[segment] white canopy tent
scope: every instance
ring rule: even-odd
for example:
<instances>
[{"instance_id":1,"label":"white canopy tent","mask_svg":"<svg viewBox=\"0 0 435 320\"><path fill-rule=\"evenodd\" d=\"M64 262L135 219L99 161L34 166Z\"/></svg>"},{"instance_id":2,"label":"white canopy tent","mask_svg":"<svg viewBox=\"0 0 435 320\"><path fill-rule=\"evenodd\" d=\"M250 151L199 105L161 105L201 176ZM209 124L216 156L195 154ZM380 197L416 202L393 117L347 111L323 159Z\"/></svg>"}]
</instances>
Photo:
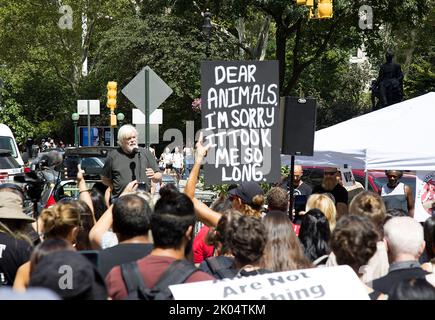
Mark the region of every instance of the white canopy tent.
<instances>
[{"instance_id":1,"label":"white canopy tent","mask_svg":"<svg viewBox=\"0 0 435 320\"><path fill-rule=\"evenodd\" d=\"M352 168L367 169L390 169L413 170L435 170L435 128L432 128L432 120L435 125L435 91L352 119L315 132L314 157L308 157L296 156L296 163L304 165L331 166L340 166L348 163ZM282 155L282 164L290 164L290 155Z\"/></svg>"}]
</instances>

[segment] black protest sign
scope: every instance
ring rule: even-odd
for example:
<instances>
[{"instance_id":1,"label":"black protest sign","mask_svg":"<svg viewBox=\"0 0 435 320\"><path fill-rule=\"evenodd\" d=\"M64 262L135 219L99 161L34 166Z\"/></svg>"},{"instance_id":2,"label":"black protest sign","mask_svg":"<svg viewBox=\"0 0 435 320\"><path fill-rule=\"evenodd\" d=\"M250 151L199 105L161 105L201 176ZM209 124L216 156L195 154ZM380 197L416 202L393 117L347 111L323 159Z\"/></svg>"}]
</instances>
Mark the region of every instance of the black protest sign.
<instances>
[{"instance_id":1,"label":"black protest sign","mask_svg":"<svg viewBox=\"0 0 435 320\"><path fill-rule=\"evenodd\" d=\"M279 80L278 61L206 61L201 63L201 101L202 125L205 135L205 143L209 142L214 145L209 151L204 168L206 184L239 183L243 181L270 182L276 182L280 179L279 112Z\"/></svg>"}]
</instances>

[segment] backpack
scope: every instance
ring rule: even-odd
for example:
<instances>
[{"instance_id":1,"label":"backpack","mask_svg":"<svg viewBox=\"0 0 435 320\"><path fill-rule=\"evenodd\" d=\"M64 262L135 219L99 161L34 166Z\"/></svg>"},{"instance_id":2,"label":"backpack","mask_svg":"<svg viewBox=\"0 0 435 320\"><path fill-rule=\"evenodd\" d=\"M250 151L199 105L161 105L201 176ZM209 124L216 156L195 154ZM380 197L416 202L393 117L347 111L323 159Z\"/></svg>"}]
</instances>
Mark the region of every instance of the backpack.
<instances>
[{"instance_id":1,"label":"backpack","mask_svg":"<svg viewBox=\"0 0 435 320\"><path fill-rule=\"evenodd\" d=\"M176 260L165 270L154 287L149 289L145 284L141 275L136 261L127 263L121 265L121 272L128 294L126 300L173 300L172 292L170 291L169 286L172 285L184 283L191 274L198 270L193 264L185 260Z\"/></svg>"},{"instance_id":2,"label":"backpack","mask_svg":"<svg viewBox=\"0 0 435 320\"><path fill-rule=\"evenodd\" d=\"M212 257L208 258L205 260L207 264L207 265L211 271L213 276L217 279L222 279L226 278L233 279L237 274L237 270L232 268L232 266L228 265L227 261L223 261L219 258L224 258L222 257L216 256L218 257Z\"/></svg>"}]
</instances>

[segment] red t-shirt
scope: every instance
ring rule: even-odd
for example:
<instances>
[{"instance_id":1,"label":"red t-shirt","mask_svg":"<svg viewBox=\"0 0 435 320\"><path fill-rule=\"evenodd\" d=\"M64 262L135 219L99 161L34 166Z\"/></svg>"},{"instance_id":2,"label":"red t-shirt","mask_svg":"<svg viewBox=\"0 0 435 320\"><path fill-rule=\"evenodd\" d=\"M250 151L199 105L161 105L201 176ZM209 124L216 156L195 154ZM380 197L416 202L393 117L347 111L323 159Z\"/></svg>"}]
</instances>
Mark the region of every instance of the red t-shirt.
<instances>
[{"instance_id":1,"label":"red t-shirt","mask_svg":"<svg viewBox=\"0 0 435 320\"><path fill-rule=\"evenodd\" d=\"M205 242L205 239L210 229L208 226L203 226L198 233L194 239L193 244L193 259L194 263L199 263L203 262L206 258L212 257L214 252L214 246L207 245Z\"/></svg>"},{"instance_id":2,"label":"red t-shirt","mask_svg":"<svg viewBox=\"0 0 435 320\"><path fill-rule=\"evenodd\" d=\"M145 284L148 288L152 288L155 286L161 275L175 259L170 257L158 256L151 256L149 255L137 261L139 269ZM109 295L113 299L122 299L127 297L127 291L122 276L120 266L115 266L109 273L105 279ZM189 276L185 282L186 283L197 282L201 281L214 280L215 278L204 272L198 270Z\"/></svg>"},{"instance_id":3,"label":"red t-shirt","mask_svg":"<svg viewBox=\"0 0 435 320\"><path fill-rule=\"evenodd\" d=\"M301 226L297 224L293 224L292 222L293 231L294 230L297 236L299 235L300 227Z\"/></svg>"}]
</instances>

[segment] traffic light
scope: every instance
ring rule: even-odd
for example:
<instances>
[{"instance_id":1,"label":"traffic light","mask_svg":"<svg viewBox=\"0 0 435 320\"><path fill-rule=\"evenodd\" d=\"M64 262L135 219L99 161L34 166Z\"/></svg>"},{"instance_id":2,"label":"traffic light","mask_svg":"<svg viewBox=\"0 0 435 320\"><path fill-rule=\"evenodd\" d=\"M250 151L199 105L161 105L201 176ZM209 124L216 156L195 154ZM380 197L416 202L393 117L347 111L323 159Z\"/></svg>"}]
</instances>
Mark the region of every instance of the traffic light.
<instances>
[{"instance_id":1,"label":"traffic light","mask_svg":"<svg viewBox=\"0 0 435 320\"><path fill-rule=\"evenodd\" d=\"M328 18L332 18L333 14L333 5L332 0L318 0L317 11L317 18L321 19Z\"/></svg>"},{"instance_id":2,"label":"traffic light","mask_svg":"<svg viewBox=\"0 0 435 320\"><path fill-rule=\"evenodd\" d=\"M296 0L296 4L299 5L304 5L309 8L309 19L319 19L332 18L333 14L333 0Z\"/></svg>"},{"instance_id":3,"label":"traffic light","mask_svg":"<svg viewBox=\"0 0 435 320\"><path fill-rule=\"evenodd\" d=\"M304 5L309 7L313 7L314 5L314 0L296 0L296 4L299 5Z\"/></svg>"},{"instance_id":4,"label":"traffic light","mask_svg":"<svg viewBox=\"0 0 435 320\"><path fill-rule=\"evenodd\" d=\"M116 107L117 88L117 82L111 81L107 83L107 107L111 109L113 111Z\"/></svg>"}]
</instances>

